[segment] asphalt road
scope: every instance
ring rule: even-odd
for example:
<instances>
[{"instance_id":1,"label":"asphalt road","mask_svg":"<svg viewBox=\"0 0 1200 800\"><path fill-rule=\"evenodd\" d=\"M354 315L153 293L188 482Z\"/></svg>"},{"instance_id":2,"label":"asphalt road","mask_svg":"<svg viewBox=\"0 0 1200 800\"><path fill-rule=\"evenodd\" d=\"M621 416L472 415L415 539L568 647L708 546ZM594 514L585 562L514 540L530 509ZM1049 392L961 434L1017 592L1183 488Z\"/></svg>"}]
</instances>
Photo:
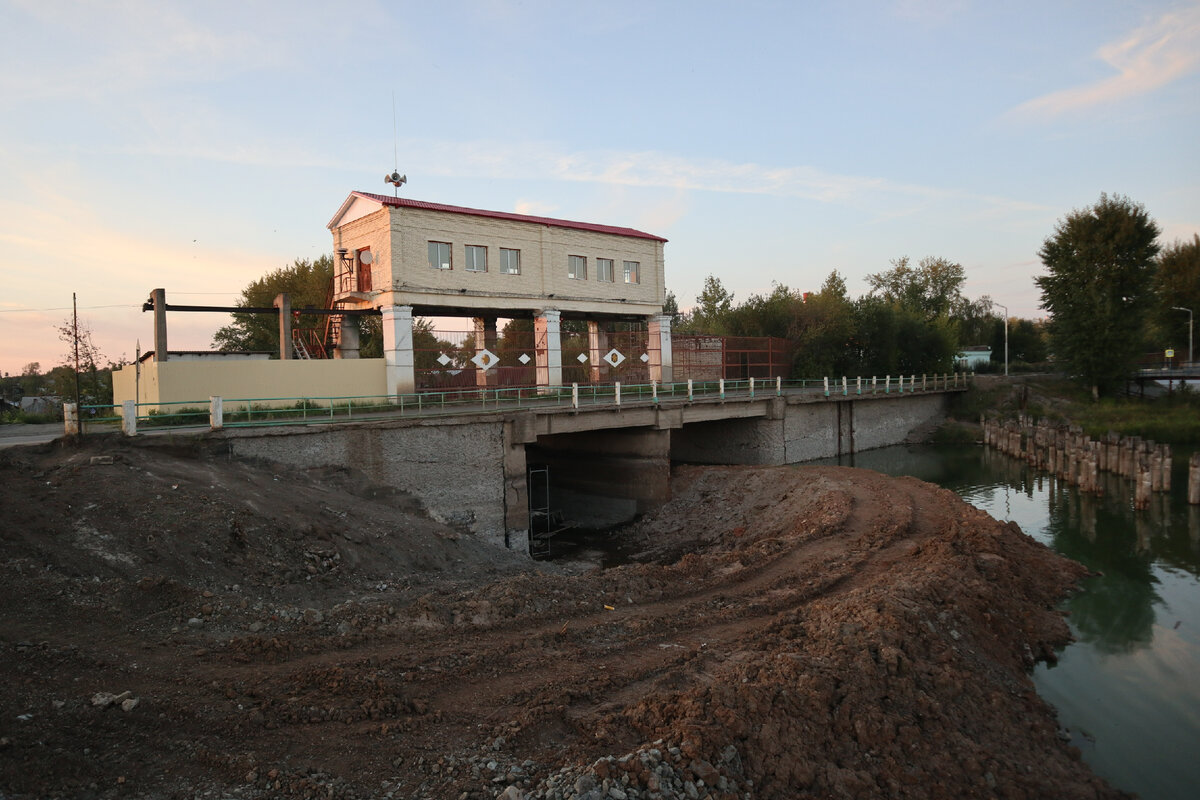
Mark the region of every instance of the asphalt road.
<instances>
[{"instance_id":1,"label":"asphalt road","mask_svg":"<svg viewBox=\"0 0 1200 800\"><path fill-rule=\"evenodd\" d=\"M22 445L45 443L64 435L64 427L62 422L57 423L37 424L12 424L0 426L0 448Z\"/></svg>"}]
</instances>

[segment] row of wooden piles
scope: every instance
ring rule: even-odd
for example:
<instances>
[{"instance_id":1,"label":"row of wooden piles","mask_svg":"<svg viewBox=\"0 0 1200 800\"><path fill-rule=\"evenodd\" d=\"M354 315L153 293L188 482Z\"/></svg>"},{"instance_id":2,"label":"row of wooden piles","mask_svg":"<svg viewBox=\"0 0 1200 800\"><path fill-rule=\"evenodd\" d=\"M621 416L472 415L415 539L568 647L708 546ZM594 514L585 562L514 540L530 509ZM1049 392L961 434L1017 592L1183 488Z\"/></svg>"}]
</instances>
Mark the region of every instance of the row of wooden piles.
<instances>
[{"instance_id":1,"label":"row of wooden piles","mask_svg":"<svg viewBox=\"0 0 1200 800\"><path fill-rule=\"evenodd\" d=\"M1048 472L1087 493L1102 495L1105 488L1099 474L1108 472L1134 481L1134 504L1137 509L1147 509L1154 493L1171 491L1172 457L1170 447L1137 437L1123 437L1111 432L1100 442L1084 434L1081 427L1054 425L1044 418L1035 422L1029 415L1020 415L1017 420L1003 421L981 417L985 444L1007 455L1025 460L1033 467ZM1200 451L1189 460L1187 501L1191 504L1200 504Z\"/></svg>"}]
</instances>

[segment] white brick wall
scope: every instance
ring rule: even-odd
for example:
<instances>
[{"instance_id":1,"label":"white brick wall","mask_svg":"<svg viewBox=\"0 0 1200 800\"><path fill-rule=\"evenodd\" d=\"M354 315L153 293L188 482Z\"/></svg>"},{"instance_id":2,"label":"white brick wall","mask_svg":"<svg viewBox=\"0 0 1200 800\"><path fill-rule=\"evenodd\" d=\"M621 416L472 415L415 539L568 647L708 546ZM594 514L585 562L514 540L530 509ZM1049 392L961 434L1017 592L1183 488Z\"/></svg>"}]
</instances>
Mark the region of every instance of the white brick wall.
<instances>
[{"instance_id":1,"label":"white brick wall","mask_svg":"<svg viewBox=\"0 0 1200 800\"><path fill-rule=\"evenodd\" d=\"M658 313L665 298L663 243L655 240L447 212L404 207L386 208L334 229L334 245L352 250L369 246L374 257L373 288L382 293L372 299L372 305L411 305L527 311L550 307L569 312L622 313L638 315ZM452 250L452 270L431 269L428 264L428 242L449 242ZM487 247L487 273L466 271L466 248L469 244ZM520 250L521 275L500 273L500 248ZM567 273L568 255L587 257L587 280L570 279ZM608 258L614 261L614 282L597 281L597 258ZM624 284L623 261L639 261L641 283Z\"/></svg>"}]
</instances>

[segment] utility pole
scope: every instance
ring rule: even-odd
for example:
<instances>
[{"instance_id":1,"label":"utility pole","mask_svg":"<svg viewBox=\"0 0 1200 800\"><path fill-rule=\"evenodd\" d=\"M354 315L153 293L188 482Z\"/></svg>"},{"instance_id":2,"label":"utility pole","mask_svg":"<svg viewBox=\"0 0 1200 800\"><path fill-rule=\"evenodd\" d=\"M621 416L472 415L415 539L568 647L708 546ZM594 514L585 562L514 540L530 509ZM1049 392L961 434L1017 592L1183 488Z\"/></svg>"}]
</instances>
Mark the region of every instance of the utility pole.
<instances>
[{"instance_id":1,"label":"utility pole","mask_svg":"<svg viewBox=\"0 0 1200 800\"><path fill-rule=\"evenodd\" d=\"M74 359L75 402L76 408L78 413L80 401L79 358L79 339L76 292L72 292L72 297L73 307L72 324Z\"/></svg>"},{"instance_id":2,"label":"utility pole","mask_svg":"<svg viewBox=\"0 0 1200 800\"><path fill-rule=\"evenodd\" d=\"M1173 310L1185 311L1189 314L1188 329L1188 359L1189 365L1194 364L1195 358L1193 348L1193 310L1182 307L1172 307Z\"/></svg>"}]
</instances>

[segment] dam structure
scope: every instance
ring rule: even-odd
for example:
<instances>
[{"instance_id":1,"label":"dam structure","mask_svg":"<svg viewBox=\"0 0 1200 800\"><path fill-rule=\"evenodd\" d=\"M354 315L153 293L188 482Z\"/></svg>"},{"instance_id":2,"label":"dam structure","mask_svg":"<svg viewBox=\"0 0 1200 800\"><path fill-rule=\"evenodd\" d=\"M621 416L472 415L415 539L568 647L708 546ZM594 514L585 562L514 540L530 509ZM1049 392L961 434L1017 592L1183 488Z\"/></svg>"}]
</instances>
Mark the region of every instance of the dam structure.
<instances>
[{"instance_id":1,"label":"dam structure","mask_svg":"<svg viewBox=\"0 0 1200 800\"><path fill-rule=\"evenodd\" d=\"M205 436L223 444L231 456L266 460L297 468L334 467L360 471L366 480L411 492L434 518L503 548L523 549L559 523L597 529L626 522L669 499L671 464L778 465L848 454L903 442L916 430L941 422L960 387L899 394L778 394L571 407L546 407L303 426L221 428Z\"/></svg>"}]
</instances>

